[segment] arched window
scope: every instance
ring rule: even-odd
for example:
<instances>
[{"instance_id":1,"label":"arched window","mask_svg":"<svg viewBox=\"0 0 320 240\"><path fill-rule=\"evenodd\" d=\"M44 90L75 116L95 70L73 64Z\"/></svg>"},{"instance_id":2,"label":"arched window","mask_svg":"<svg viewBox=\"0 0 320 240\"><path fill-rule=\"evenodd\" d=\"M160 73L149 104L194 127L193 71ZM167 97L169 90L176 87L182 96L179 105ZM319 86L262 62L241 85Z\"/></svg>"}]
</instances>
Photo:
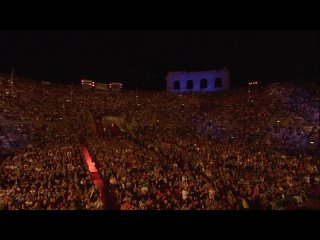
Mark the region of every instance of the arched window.
<instances>
[{"instance_id":1,"label":"arched window","mask_svg":"<svg viewBox=\"0 0 320 240\"><path fill-rule=\"evenodd\" d=\"M215 79L214 86L216 88L221 88L222 86L222 79L218 77L218 78Z\"/></svg>"},{"instance_id":2,"label":"arched window","mask_svg":"<svg viewBox=\"0 0 320 240\"><path fill-rule=\"evenodd\" d=\"M173 89L176 90L180 90L180 82L178 81L174 81Z\"/></svg>"},{"instance_id":3,"label":"arched window","mask_svg":"<svg viewBox=\"0 0 320 240\"><path fill-rule=\"evenodd\" d=\"M187 89L193 89L193 81L192 80L188 80L187 83Z\"/></svg>"},{"instance_id":4,"label":"arched window","mask_svg":"<svg viewBox=\"0 0 320 240\"><path fill-rule=\"evenodd\" d=\"M207 88L208 86L207 79L201 79L200 84L200 88L203 89Z\"/></svg>"}]
</instances>

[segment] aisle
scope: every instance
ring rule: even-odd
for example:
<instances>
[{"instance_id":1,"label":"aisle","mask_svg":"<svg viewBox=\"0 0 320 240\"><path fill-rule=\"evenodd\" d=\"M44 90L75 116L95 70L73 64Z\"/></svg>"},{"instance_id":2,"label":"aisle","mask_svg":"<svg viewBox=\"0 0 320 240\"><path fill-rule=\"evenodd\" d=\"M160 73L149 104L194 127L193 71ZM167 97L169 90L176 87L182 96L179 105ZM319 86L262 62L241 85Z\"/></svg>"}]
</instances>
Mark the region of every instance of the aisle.
<instances>
[{"instance_id":1,"label":"aisle","mask_svg":"<svg viewBox=\"0 0 320 240\"><path fill-rule=\"evenodd\" d=\"M91 175L91 177L95 186L98 188L102 197L102 200L105 207L106 205L106 201L104 188L104 184L102 179L98 170L95 166L95 163L93 162L91 157L86 146L82 145L81 148L85 160Z\"/></svg>"}]
</instances>

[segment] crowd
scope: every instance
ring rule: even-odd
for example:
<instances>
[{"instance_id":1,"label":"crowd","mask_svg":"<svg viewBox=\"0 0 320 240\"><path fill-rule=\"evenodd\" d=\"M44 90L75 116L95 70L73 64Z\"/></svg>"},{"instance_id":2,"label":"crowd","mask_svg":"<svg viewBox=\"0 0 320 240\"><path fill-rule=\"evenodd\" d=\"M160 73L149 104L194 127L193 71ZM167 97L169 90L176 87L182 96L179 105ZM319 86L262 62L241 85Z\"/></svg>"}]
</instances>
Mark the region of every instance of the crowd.
<instances>
[{"instance_id":1,"label":"crowd","mask_svg":"<svg viewBox=\"0 0 320 240\"><path fill-rule=\"evenodd\" d=\"M11 124L0 124L0 149L2 150L6 150L15 149L28 146L30 143L33 136L30 131L32 127L28 124L18 123L13 123Z\"/></svg>"},{"instance_id":2,"label":"crowd","mask_svg":"<svg viewBox=\"0 0 320 240\"><path fill-rule=\"evenodd\" d=\"M45 142L35 147L23 149L17 152L3 161L0 167L0 190L1 208L11 210L63 210L102 209L102 203L98 192L93 185L88 171L79 151L78 143L69 136L63 135L63 128L56 129L55 138L47 138Z\"/></svg>"},{"instance_id":3,"label":"crowd","mask_svg":"<svg viewBox=\"0 0 320 240\"><path fill-rule=\"evenodd\" d=\"M103 163L102 172L115 191L122 209L251 209L283 209L291 205L300 204L310 198L317 197L319 183L319 159L315 156L294 156L286 155L278 151L256 151L236 142L222 144L193 136L179 136L173 132L154 131L149 128L135 133L135 137L121 136L114 139L103 140L95 138L88 140L88 145L98 161Z\"/></svg>"},{"instance_id":4,"label":"crowd","mask_svg":"<svg viewBox=\"0 0 320 240\"><path fill-rule=\"evenodd\" d=\"M114 92L98 92L73 86L64 86L43 84L30 81L16 81L13 89L3 83L0 97L1 149L22 148L1 164L0 202L4 209L102 209L102 204L98 192L93 186L81 155L78 139L86 139L85 143L94 160L98 162L100 172L107 184L114 191L120 209L148 210L153 209L282 209L292 205L299 205L312 198L319 197L319 93L303 87L290 84L275 84L252 91L249 96L246 88L215 94L202 93L175 95L163 92L124 91ZM87 131L89 118L100 118L107 116L123 116L127 128L117 136L97 136Z\"/></svg>"}]
</instances>

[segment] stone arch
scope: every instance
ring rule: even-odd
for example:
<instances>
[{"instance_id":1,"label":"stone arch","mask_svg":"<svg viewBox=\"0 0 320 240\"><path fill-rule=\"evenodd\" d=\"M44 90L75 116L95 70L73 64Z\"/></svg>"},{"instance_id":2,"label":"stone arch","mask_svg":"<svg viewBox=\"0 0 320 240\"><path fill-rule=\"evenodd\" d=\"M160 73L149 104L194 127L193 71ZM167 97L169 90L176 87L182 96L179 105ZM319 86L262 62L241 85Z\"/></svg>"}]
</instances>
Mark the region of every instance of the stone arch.
<instances>
[{"instance_id":1,"label":"stone arch","mask_svg":"<svg viewBox=\"0 0 320 240\"><path fill-rule=\"evenodd\" d=\"M216 88L221 88L222 86L222 78L218 77L216 79L215 77L214 86Z\"/></svg>"},{"instance_id":2,"label":"stone arch","mask_svg":"<svg viewBox=\"0 0 320 240\"><path fill-rule=\"evenodd\" d=\"M200 89L204 89L208 88L208 83L207 79L201 79L200 82Z\"/></svg>"},{"instance_id":3,"label":"stone arch","mask_svg":"<svg viewBox=\"0 0 320 240\"><path fill-rule=\"evenodd\" d=\"M180 81L176 80L177 81L174 81L173 85L173 89L176 90L180 90Z\"/></svg>"},{"instance_id":4,"label":"stone arch","mask_svg":"<svg viewBox=\"0 0 320 240\"><path fill-rule=\"evenodd\" d=\"M187 89L189 90L193 89L193 80L188 80L186 83Z\"/></svg>"}]
</instances>

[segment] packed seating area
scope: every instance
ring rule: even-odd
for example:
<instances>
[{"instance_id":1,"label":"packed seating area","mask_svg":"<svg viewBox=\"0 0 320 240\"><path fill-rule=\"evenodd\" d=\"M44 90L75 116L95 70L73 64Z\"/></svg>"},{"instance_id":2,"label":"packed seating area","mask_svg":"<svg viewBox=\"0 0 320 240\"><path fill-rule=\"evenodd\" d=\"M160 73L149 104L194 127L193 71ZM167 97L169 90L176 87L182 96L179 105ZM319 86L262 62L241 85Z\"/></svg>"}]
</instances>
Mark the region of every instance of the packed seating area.
<instances>
[{"instance_id":1,"label":"packed seating area","mask_svg":"<svg viewBox=\"0 0 320 240\"><path fill-rule=\"evenodd\" d=\"M86 167L81 156L79 149L80 144L68 130L64 126L60 126L47 127L46 131L41 132L45 135L45 141L30 147L22 148L7 158L1 163L0 170L0 189L2 208L9 210L77 210L86 209L91 210L98 209L102 209L102 203L98 192L93 185Z\"/></svg>"},{"instance_id":2,"label":"packed seating area","mask_svg":"<svg viewBox=\"0 0 320 240\"><path fill-rule=\"evenodd\" d=\"M319 199L320 172L319 149L320 128L319 123L319 87L287 83L277 83L252 90L249 97L246 87L222 93L201 93L171 94L164 92L131 91L99 92L74 86L48 84L20 78L15 80L13 87L5 81L1 82L0 103L0 151L4 152L12 149L16 151L0 162L0 209L104 209L101 197L92 182L80 151L80 142L86 145L107 186L116 196L116 209L129 210L196 210L285 209L292 206L299 206L312 199ZM100 120L104 116L122 116L126 121L118 135L90 131L90 116Z\"/></svg>"}]
</instances>

